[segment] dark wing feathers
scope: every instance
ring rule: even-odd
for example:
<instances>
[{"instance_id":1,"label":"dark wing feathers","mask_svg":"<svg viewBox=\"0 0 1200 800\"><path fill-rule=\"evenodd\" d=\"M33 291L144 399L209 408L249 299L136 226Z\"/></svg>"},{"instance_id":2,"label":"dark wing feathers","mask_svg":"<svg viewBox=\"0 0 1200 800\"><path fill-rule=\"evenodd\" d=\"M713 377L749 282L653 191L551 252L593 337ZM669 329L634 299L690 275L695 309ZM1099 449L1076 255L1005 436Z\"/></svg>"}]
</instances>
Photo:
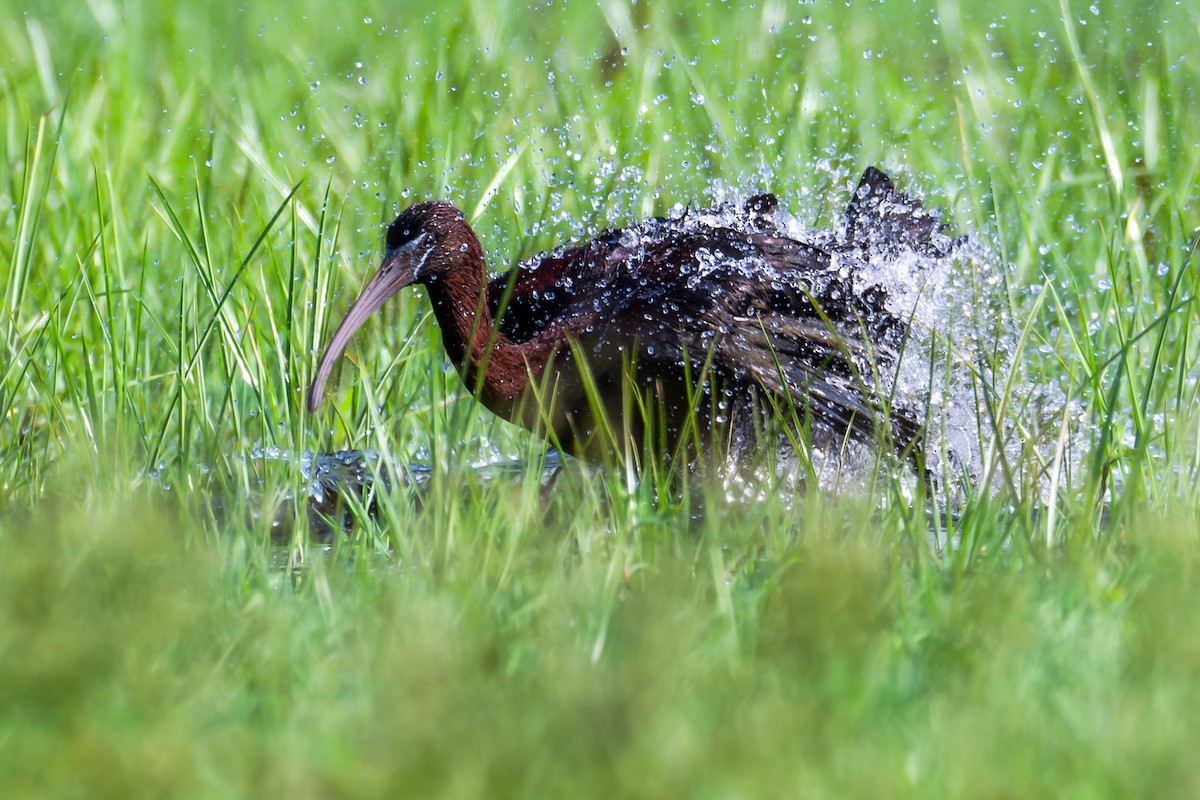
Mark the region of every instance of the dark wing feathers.
<instances>
[{"instance_id":1,"label":"dark wing feathers","mask_svg":"<svg viewBox=\"0 0 1200 800\"><path fill-rule=\"evenodd\" d=\"M760 240L763 246L746 250L744 236L734 252L723 244L721 235L708 232L689 241L673 240L671 262L678 265L680 257L695 259L703 249L714 264L702 278L668 281L629 277L637 286L624 286L618 281L611 289L621 299L601 306L611 309L611 324L595 325L595 340L637 346L639 358L658 363L691 361L696 375L704 362L718 384L759 386L782 401L794 402L821 423L865 437L874 430L879 405L875 390L875 361L894 357L892 322L879 324L880 310L866 307L845 280L829 272L830 254L802 243L772 237ZM738 266L738 259L763 259L762 269L748 272ZM881 328L885 335L868 346L864 331ZM649 250L645 260L660 264L659 253Z\"/></svg>"},{"instance_id":2,"label":"dark wing feathers","mask_svg":"<svg viewBox=\"0 0 1200 800\"><path fill-rule=\"evenodd\" d=\"M551 252L538 260L521 265L510 272L492 277L487 286L487 304L502 333L511 341L517 343L525 342L540 332L552 321L561 317L584 296L591 297L597 289L610 281L615 265L613 256L619 249L620 231L608 231L585 245Z\"/></svg>"}]
</instances>

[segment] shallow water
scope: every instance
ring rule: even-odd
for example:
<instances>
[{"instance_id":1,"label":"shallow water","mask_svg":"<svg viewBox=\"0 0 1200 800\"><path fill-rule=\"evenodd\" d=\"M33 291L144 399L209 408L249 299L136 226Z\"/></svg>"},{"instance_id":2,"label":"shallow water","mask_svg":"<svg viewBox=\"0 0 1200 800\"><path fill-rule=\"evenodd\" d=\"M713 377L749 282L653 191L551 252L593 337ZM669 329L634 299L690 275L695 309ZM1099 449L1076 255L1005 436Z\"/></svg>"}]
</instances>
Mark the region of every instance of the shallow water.
<instances>
[{"instance_id":1,"label":"shallow water","mask_svg":"<svg viewBox=\"0 0 1200 800\"><path fill-rule=\"evenodd\" d=\"M369 515L377 515L379 497L398 488L412 492L418 499L428 486L434 468L424 463L393 464L373 451L350 450L318 453L307 451L299 454L276 447L256 447L246 458L251 461L271 461L294 465L307 484L304 496L285 495L275 507L270 522L272 540L282 543L290 542L302 517L306 519L310 530L320 540L326 540L336 533L348 533L354 524L354 505L363 506ZM503 459L474 465L472 477L487 482L518 480L529 473L525 462L514 459ZM256 503L240 506L238 511L228 508L223 498L213 497L210 502L218 519L230 519L237 513L245 513L247 523L254 525L262 521ZM563 466L563 458L551 449L544 457L541 478L543 484L548 484Z\"/></svg>"}]
</instances>

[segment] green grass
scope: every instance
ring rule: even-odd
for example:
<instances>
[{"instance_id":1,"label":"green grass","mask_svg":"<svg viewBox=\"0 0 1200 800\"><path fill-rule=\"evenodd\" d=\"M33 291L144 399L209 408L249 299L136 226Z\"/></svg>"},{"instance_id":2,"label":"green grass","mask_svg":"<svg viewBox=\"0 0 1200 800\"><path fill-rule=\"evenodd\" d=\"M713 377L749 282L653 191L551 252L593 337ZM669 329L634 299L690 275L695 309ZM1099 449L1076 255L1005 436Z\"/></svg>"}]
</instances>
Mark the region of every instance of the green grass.
<instances>
[{"instance_id":1,"label":"green grass","mask_svg":"<svg viewBox=\"0 0 1200 800\"><path fill-rule=\"evenodd\" d=\"M5 796L942 796L1193 797L1199 789L1200 439L1197 434L1197 264L1189 255L1200 220L1200 29L1187 3L938 4L936 12L896 2L819 6L717 3L678 13L652 3L420 3L336 6L304 0L277 8L96 1L4 6L0 19L0 617L0 785ZM885 478L870 494L724 504L702 485L676 500L621 472L569 469L545 499L538 492L540 444L479 408L447 371L424 297L407 292L361 334L326 407L310 418L303 395L321 345L378 257L381 225L414 198L446 196L472 215L494 268L605 225L708 200L713 185L772 188L806 221L830 224L859 169L878 162L997 254L999 286L987 311L1020 351L978 401L1004 408L1007 441L1022 442L1033 386L1056 386L1078 404L1078 431L1009 450L998 492L977 491L950 521L959 546L933 549L926 501L905 502L902 476ZM257 444L290 451L360 447L434 467L423 508L398 491L326 556L299 531L281 570L265 519L303 480L294 464L249 458ZM487 481L472 466L500 454L528 459L527 474ZM1044 507L1059 442L1081 456ZM211 514L213 496L263 521Z\"/></svg>"}]
</instances>

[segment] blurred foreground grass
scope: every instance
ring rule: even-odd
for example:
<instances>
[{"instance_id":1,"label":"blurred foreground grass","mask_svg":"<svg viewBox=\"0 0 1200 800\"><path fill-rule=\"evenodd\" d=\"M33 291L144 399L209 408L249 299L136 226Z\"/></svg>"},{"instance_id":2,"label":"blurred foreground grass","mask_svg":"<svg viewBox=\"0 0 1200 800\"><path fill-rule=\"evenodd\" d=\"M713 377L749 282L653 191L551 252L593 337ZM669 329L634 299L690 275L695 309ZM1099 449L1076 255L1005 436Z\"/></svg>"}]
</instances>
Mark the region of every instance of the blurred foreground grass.
<instances>
[{"instance_id":1,"label":"blurred foreground grass","mask_svg":"<svg viewBox=\"0 0 1200 800\"><path fill-rule=\"evenodd\" d=\"M97 1L0 7L0 407L0 791L5 797L181 795L210 796L1195 796L1200 612L1197 594L1196 269L1187 252L1199 220L1200 72L1193 57L1196 23L1186 3L998 4L725 5L676 10L647 4L295 4L282 8ZM540 444L485 414L448 373L422 297L404 296L362 335L330 406L309 419L301 403L315 351L378 255L380 224L414 198L445 195L473 214L495 268L579 233L707 198L714 185L773 188L804 221L829 225L858 170L880 162L998 255L999 316L1023 347L992 402L1020 404L1031 385L1053 385L1081 405L1082 426L1047 450L1017 449L1019 481L969 499L954 519L939 518L888 477L867 496L814 496L731 504L703 485L671 500L621 474L569 469L546 499L538 493ZM287 451L369 446L400 463L421 459L435 472L421 511L400 491L326 555L300 532L287 546L292 569L276 568L268 523L212 514L210 502L266 512L305 484L294 464L250 458L259 445ZM482 482L471 466L500 454L529 459L526 476ZM930 526L951 526L957 547L931 547Z\"/></svg>"},{"instance_id":2,"label":"blurred foreground grass","mask_svg":"<svg viewBox=\"0 0 1200 800\"><path fill-rule=\"evenodd\" d=\"M653 529L569 543L553 529L532 532L512 513L494 522L487 540L414 522L410 535L428 537L430 562L359 569L320 560L292 581L248 567L247 542L229 538L189 544L171 532L192 524L141 493L132 499L93 501L51 494L35 513L5 519L0 545L0 647L0 769L7 796L87 795L322 796L756 796L792 793L808 796L1188 796L1198 788L1195 763L1200 567L1191 525L1145 524L1124 553L1040 558L994 557L956 581L915 568L911 547L878 528L877 515L858 503L815 501L790 518L787 536L755 510L714 508L701 530Z\"/></svg>"}]
</instances>

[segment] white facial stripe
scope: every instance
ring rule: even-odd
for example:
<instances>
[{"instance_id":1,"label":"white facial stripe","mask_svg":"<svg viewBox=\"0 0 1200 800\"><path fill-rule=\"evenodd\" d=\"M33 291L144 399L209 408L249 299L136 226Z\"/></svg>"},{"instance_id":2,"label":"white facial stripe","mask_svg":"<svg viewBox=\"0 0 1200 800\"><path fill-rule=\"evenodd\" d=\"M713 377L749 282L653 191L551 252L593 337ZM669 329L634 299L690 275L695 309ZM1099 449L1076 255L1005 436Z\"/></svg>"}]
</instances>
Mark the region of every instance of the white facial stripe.
<instances>
[{"instance_id":1,"label":"white facial stripe","mask_svg":"<svg viewBox=\"0 0 1200 800\"><path fill-rule=\"evenodd\" d=\"M433 247L428 247L415 267L413 271L414 278L419 278L422 270L426 264L433 250ZM428 238L429 234L424 232L409 243L404 247L412 246L414 247L423 242Z\"/></svg>"}]
</instances>

